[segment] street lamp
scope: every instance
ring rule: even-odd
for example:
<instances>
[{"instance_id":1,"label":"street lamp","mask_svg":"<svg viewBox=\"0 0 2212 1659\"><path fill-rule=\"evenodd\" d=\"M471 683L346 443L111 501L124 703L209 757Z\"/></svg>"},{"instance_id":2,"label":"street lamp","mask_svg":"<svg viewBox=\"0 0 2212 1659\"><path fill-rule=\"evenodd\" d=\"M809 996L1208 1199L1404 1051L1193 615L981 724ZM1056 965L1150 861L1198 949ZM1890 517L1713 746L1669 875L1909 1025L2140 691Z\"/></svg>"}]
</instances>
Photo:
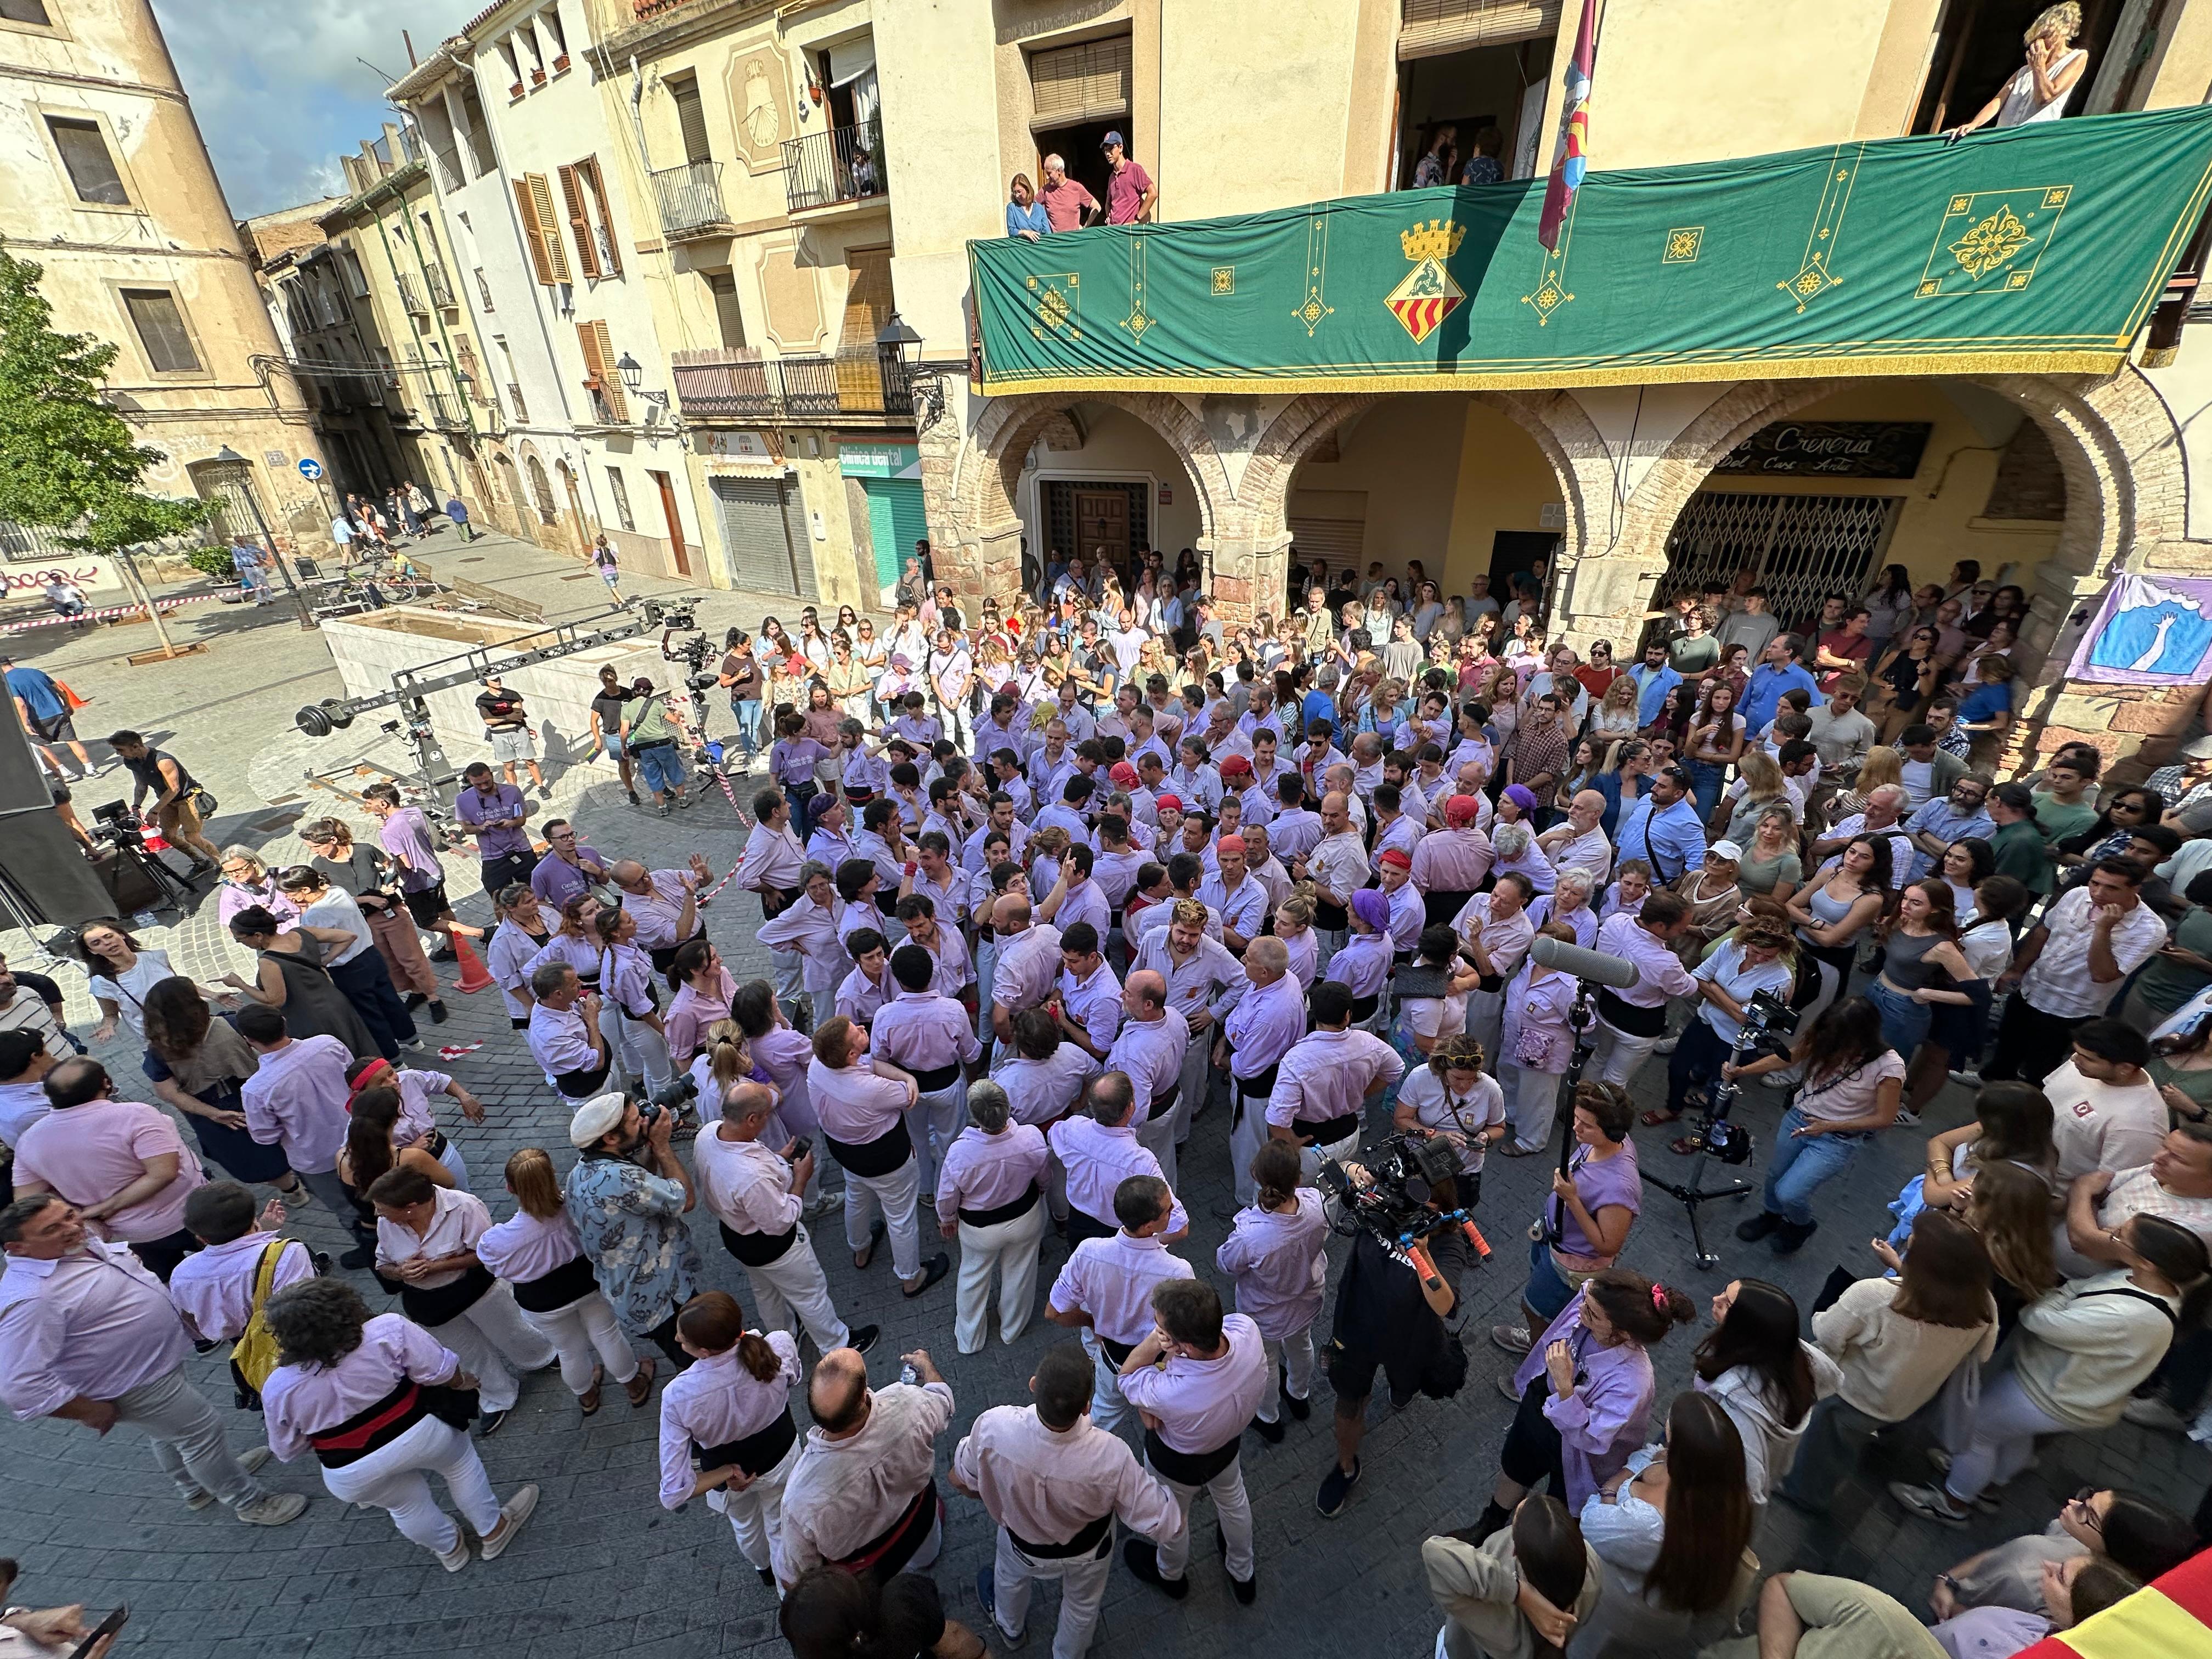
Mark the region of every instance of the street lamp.
<instances>
[{"instance_id":1,"label":"street lamp","mask_svg":"<svg viewBox=\"0 0 2212 1659\"><path fill-rule=\"evenodd\" d=\"M671 399L669 392L641 390L644 368L629 353L625 352L616 365L618 375L626 391L633 395L639 396L665 410L669 409Z\"/></svg>"},{"instance_id":2,"label":"street lamp","mask_svg":"<svg viewBox=\"0 0 2212 1659\"><path fill-rule=\"evenodd\" d=\"M876 338L880 357L887 363L896 362L906 382L915 416L918 433L928 431L945 413L945 392L942 369L920 362L922 338L895 309Z\"/></svg>"},{"instance_id":3,"label":"street lamp","mask_svg":"<svg viewBox=\"0 0 2212 1659\"><path fill-rule=\"evenodd\" d=\"M303 629L313 629L314 623L304 596L294 580L293 575L276 548L252 488L250 463L227 445L219 451L214 459L218 464L246 469L243 492L264 547L283 580Z\"/></svg>"}]
</instances>

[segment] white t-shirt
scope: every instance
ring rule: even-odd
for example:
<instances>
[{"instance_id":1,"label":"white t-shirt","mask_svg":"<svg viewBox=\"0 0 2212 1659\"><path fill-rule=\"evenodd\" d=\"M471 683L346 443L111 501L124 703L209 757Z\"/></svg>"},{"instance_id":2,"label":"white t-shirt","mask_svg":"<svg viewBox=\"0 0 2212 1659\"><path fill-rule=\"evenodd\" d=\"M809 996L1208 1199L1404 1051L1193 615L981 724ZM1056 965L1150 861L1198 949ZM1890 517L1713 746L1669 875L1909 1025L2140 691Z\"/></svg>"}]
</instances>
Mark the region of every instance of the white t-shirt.
<instances>
[{"instance_id":1,"label":"white t-shirt","mask_svg":"<svg viewBox=\"0 0 2212 1659\"><path fill-rule=\"evenodd\" d=\"M1487 1128L1506 1122L1501 1085L1491 1076L1480 1074L1476 1086L1462 1102L1455 1103L1443 1080L1425 1064L1408 1072L1400 1087L1399 1101L1413 1109L1417 1121L1428 1129L1464 1135L1467 1144L1459 1155L1462 1173L1480 1174L1488 1142L1483 1138Z\"/></svg>"}]
</instances>

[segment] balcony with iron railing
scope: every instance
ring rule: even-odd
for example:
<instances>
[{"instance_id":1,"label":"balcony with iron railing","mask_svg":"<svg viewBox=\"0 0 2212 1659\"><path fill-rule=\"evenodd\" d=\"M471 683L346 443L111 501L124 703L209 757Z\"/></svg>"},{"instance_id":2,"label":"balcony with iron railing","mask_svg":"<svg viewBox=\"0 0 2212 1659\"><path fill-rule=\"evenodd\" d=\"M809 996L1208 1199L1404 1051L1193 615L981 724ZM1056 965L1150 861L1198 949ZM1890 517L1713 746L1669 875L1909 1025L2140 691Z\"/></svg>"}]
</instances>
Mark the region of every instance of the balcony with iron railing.
<instances>
[{"instance_id":1,"label":"balcony with iron railing","mask_svg":"<svg viewBox=\"0 0 2212 1659\"><path fill-rule=\"evenodd\" d=\"M453 308L457 303L452 284L441 265L426 263L422 272L425 286L433 304L441 309Z\"/></svg>"},{"instance_id":2,"label":"balcony with iron railing","mask_svg":"<svg viewBox=\"0 0 2212 1659\"><path fill-rule=\"evenodd\" d=\"M470 423L464 402L458 393L447 389L424 387L421 393L422 401L435 424L440 428L451 430L465 430Z\"/></svg>"},{"instance_id":3,"label":"balcony with iron railing","mask_svg":"<svg viewBox=\"0 0 2212 1659\"><path fill-rule=\"evenodd\" d=\"M507 383L506 389L507 408L517 422L526 422L530 417L521 389L518 384Z\"/></svg>"},{"instance_id":4,"label":"balcony with iron railing","mask_svg":"<svg viewBox=\"0 0 2212 1659\"><path fill-rule=\"evenodd\" d=\"M732 419L774 423L905 423L913 418L913 399L908 369L896 356L872 351L765 360L746 349L712 349L674 353L671 363L678 402L687 417Z\"/></svg>"},{"instance_id":5,"label":"balcony with iron railing","mask_svg":"<svg viewBox=\"0 0 2212 1659\"><path fill-rule=\"evenodd\" d=\"M458 149L433 146L432 154L435 159L441 186L448 192L461 190L467 181Z\"/></svg>"},{"instance_id":6,"label":"balcony with iron railing","mask_svg":"<svg viewBox=\"0 0 2212 1659\"><path fill-rule=\"evenodd\" d=\"M729 234L734 228L724 204L720 183L721 163L711 161L696 161L653 173L651 176L665 234L673 241Z\"/></svg>"},{"instance_id":7,"label":"balcony with iron railing","mask_svg":"<svg viewBox=\"0 0 2212 1659\"><path fill-rule=\"evenodd\" d=\"M781 147L786 175L787 210L793 214L880 198L888 191L880 117L864 123L837 128L785 141Z\"/></svg>"},{"instance_id":8,"label":"balcony with iron railing","mask_svg":"<svg viewBox=\"0 0 2212 1659\"><path fill-rule=\"evenodd\" d=\"M411 315L427 317L430 315L430 308L424 301L420 289L410 275L403 272L397 275L397 282L404 310Z\"/></svg>"}]
</instances>

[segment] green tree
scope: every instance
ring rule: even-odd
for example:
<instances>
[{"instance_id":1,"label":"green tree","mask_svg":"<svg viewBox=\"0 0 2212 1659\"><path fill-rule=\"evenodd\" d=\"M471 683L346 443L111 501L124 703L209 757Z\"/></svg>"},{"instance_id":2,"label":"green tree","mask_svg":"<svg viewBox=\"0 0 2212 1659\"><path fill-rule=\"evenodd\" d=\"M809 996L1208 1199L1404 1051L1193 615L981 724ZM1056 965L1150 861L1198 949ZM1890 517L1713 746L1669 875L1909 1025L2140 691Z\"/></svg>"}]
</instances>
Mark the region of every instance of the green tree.
<instances>
[{"instance_id":1,"label":"green tree","mask_svg":"<svg viewBox=\"0 0 2212 1659\"><path fill-rule=\"evenodd\" d=\"M136 443L127 422L100 396L101 381L118 355L118 346L90 334L65 334L53 329L51 306L39 290L42 269L0 248L0 519L54 530L64 546L103 555L191 529L206 520L212 506L199 499L172 500L149 495L139 487L146 470L166 459L161 451Z\"/></svg>"}]
</instances>

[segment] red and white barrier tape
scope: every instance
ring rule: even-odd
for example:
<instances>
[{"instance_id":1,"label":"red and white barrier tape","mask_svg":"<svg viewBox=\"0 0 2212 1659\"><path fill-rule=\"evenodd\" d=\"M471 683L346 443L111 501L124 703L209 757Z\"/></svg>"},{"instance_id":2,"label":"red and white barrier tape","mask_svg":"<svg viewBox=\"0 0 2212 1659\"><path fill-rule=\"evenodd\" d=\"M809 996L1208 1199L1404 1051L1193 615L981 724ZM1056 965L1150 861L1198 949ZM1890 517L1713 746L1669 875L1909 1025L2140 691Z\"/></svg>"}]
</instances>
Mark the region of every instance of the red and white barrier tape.
<instances>
[{"instance_id":1,"label":"red and white barrier tape","mask_svg":"<svg viewBox=\"0 0 2212 1659\"><path fill-rule=\"evenodd\" d=\"M144 606L135 602L88 610L70 617L58 614L0 624L0 633L17 634L40 628L78 623L104 621L132 615L143 615ZM204 592L155 599L156 610L165 612L173 611L183 606L219 596L214 593Z\"/></svg>"}]
</instances>

